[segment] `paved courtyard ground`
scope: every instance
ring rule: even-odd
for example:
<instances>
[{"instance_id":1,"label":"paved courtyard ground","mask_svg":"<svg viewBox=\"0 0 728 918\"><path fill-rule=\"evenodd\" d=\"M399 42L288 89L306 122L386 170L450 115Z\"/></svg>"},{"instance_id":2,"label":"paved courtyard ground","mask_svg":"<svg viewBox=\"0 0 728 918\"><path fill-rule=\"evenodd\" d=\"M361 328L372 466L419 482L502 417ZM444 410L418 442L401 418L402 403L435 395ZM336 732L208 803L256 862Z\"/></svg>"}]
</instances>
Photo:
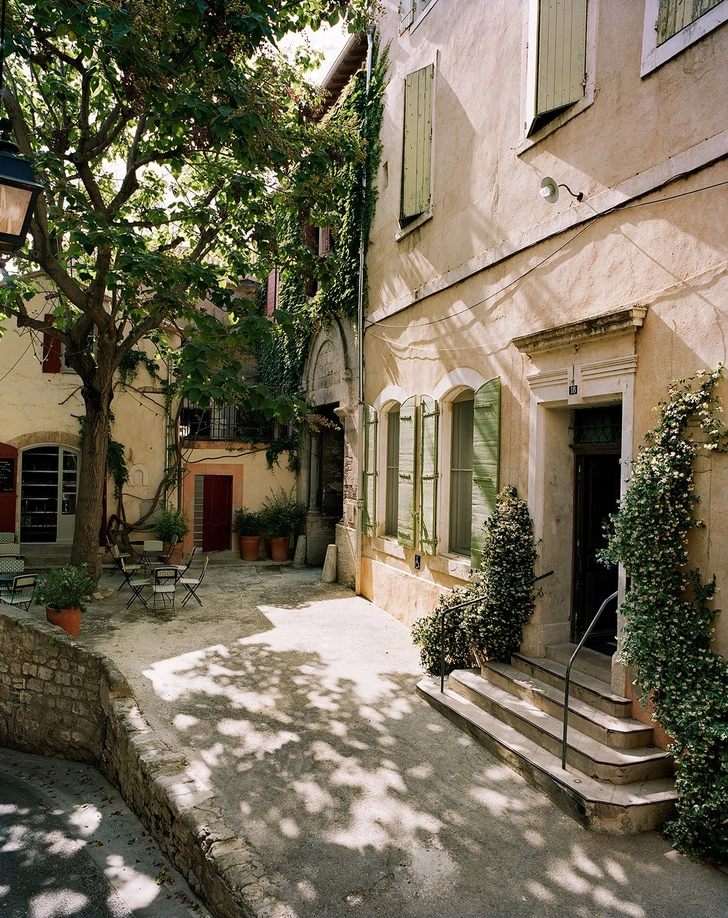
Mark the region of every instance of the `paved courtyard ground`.
<instances>
[{"instance_id":1,"label":"paved courtyard ground","mask_svg":"<svg viewBox=\"0 0 728 918\"><path fill-rule=\"evenodd\" d=\"M110 657L127 678L149 723L171 744L187 753L201 782L214 787L216 800L230 822L256 846L281 898L295 918L431 918L471 918L488 916L624 916L628 918L724 918L728 913L728 876L686 860L654 833L626 839L589 834L415 695L414 686L422 671L408 628L384 611L336 584L320 583L320 570L242 563L211 564L200 592L203 607L191 602L173 612L156 612L136 604L126 611L127 589L92 606L82 623L81 641ZM119 584L106 575L101 585Z\"/></svg>"}]
</instances>

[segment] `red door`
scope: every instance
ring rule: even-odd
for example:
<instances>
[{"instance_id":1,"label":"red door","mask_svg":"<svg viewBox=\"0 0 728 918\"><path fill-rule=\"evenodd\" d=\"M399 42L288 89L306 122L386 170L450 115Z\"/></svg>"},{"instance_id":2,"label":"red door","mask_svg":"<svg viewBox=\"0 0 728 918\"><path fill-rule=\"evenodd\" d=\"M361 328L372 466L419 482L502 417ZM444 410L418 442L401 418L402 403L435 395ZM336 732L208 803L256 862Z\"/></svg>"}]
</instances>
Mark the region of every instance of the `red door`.
<instances>
[{"instance_id":1,"label":"red door","mask_svg":"<svg viewBox=\"0 0 728 918\"><path fill-rule=\"evenodd\" d=\"M202 552L230 549L231 541L232 509L232 476L204 476Z\"/></svg>"},{"instance_id":2,"label":"red door","mask_svg":"<svg viewBox=\"0 0 728 918\"><path fill-rule=\"evenodd\" d=\"M17 448L4 444L0 444L0 531L15 533L16 528L17 474Z\"/></svg>"}]
</instances>

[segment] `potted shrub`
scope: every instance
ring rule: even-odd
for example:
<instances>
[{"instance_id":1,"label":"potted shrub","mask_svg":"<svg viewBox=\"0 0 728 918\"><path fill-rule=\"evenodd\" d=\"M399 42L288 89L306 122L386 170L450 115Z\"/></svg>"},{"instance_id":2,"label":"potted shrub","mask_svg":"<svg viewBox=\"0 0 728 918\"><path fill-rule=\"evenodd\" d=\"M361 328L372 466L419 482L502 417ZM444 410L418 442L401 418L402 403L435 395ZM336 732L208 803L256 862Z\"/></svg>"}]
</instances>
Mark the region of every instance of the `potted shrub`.
<instances>
[{"instance_id":1,"label":"potted shrub","mask_svg":"<svg viewBox=\"0 0 728 918\"><path fill-rule=\"evenodd\" d=\"M152 526L152 533L156 539L161 540L167 551L176 537L176 543L173 555L169 560L170 563L179 563L183 549L183 540L190 530L189 520L185 512L167 508L162 510Z\"/></svg>"},{"instance_id":2,"label":"potted shrub","mask_svg":"<svg viewBox=\"0 0 728 918\"><path fill-rule=\"evenodd\" d=\"M95 581L89 574L86 563L79 568L70 564L60 568L55 568L37 582L35 593L35 599L38 604L46 606L46 617L49 622L66 630L72 637L77 638L79 633L82 615L86 610L86 603L93 595L97 587Z\"/></svg>"},{"instance_id":3,"label":"potted shrub","mask_svg":"<svg viewBox=\"0 0 728 918\"><path fill-rule=\"evenodd\" d=\"M261 533L261 511L254 511L244 507L234 511L233 530L239 537L241 556L242 560L257 560L259 552Z\"/></svg>"},{"instance_id":4,"label":"potted shrub","mask_svg":"<svg viewBox=\"0 0 728 918\"><path fill-rule=\"evenodd\" d=\"M261 515L262 519L261 528L268 538L271 559L275 561L283 561L288 559L290 536L295 533L302 524L307 512L306 504L295 499L292 494L280 488L264 500Z\"/></svg>"}]
</instances>

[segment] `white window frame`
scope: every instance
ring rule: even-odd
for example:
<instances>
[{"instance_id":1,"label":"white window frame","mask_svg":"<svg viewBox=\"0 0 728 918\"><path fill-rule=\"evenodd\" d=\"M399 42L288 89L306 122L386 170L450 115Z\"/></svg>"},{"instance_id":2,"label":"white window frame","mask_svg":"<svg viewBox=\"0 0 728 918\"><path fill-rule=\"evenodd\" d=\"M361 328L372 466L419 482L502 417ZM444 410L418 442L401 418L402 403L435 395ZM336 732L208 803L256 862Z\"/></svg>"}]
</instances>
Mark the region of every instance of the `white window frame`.
<instances>
[{"instance_id":1,"label":"white window frame","mask_svg":"<svg viewBox=\"0 0 728 918\"><path fill-rule=\"evenodd\" d=\"M659 0L646 0L642 48L641 77L645 77L728 20L728 0L721 3L703 15L659 46L657 46L657 32L656 25L659 14Z\"/></svg>"},{"instance_id":2,"label":"white window frame","mask_svg":"<svg viewBox=\"0 0 728 918\"><path fill-rule=\"evenodd\" d=\"M400 411L402 405L409 396L404 390L397 386L390 386L381 392L374 401L373 405L378 417L378 426L379 436L377 442L377 468L386 472L377 476L377 492L376 496L377 508L386 508L386 479L387 457L388 415L391 410ZM376 530L377 536L392 542L398 542L396 533L389 535L385 533L385 518L380 509L378 516Z\"/></svg>"},{"instance_id":3,"label":"white window frame","mask_svg":"<svg viewBox=\"0 0 728 918\"><path fill-rule=\"evenodd\" d=\"M522 71L524 75L522 82L520 138L516 148L517 154L521 154L577 116L592 105L595 99L597 43L597 26L600 0L588 0L587 7L586 42L586 55L585 60L586 80L582 99L572 104L535 132L528 134L529 125L535 105L537 69L539 10L539 0L528 0L524 7Z\"/></svg>"}]
</instances>

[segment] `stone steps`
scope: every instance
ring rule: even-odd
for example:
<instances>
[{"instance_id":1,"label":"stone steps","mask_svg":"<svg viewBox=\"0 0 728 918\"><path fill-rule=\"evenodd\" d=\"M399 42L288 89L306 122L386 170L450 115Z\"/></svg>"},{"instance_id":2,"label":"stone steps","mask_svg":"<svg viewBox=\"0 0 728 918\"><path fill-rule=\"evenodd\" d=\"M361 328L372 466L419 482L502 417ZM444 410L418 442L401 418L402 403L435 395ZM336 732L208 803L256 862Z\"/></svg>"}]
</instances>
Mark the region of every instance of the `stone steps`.
<instances>
[{"instance_id":1,"label":"stone steps","mask_svg":"<svg viewBox=\"0 0 728 918\"><path fill-rule=\"evenodd\" d=\"M563 730L564 664L556 660L513 656L512 665L487 663L480 674L470 669L451 672L443 693L438 679L423 678L417 685L418 694L588 828L616 834L630 834L656 827L674 814L675 796L672 759L653 744L652 728L631 718L631 702L613 693L609 684L593 674L606 671L601 660L585 661L591 672L572 670L566 770L561 768L561 739Z\"/></svg>"}]
</instances>

